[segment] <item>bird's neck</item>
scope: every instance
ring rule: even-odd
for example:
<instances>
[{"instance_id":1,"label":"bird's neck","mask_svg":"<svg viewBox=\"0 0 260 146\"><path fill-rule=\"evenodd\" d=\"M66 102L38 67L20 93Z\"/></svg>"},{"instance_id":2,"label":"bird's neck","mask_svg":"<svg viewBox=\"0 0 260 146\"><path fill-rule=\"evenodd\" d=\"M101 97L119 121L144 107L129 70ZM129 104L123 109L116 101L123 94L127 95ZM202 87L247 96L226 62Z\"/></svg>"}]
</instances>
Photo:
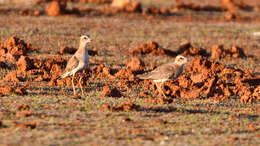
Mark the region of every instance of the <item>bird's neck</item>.
<instances>
[{"instance_id":1,"label":"bird's neck","mask_svg":"<svg viewBox=\"0 0 260 146\"><path fill-rule=\"evenodd\" d=\"M184 68L184 64L180 64L182 65L179 65L179 70L176 76L179 77L177 76L181 76L179 75L183 72Z\"/></svg>"},{"instance_id":2,"label":"bird's neck","mask_svg":"<svg viewBox=\"0 0 260 146\"><path fill-rule=\"evenodd\" d=\"M80 43L79 49L86 51L88 50L88 43Z\"/></svg>"}]
</instances>

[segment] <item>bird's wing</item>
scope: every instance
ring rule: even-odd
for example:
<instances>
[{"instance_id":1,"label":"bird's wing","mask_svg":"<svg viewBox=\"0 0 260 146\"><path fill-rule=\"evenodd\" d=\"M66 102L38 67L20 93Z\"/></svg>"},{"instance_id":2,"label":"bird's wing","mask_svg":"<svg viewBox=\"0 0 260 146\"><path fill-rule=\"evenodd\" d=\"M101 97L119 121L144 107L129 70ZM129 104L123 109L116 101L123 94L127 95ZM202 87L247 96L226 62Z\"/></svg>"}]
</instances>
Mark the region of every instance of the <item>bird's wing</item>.
<instances>
[{"instance_id":1,"label":"bird's wing","mask_svg":"<svg viewBox=\"0 0 260 146\"><path fill-rule=\"evenodd\" d=\"M77 59L75 55L73 55L69 60L67 63L67 65L65 69L63 75L62 73L61 78L64 78L70 75L71 71L76 68L79 64L79 60Z\"/></svg>"},{"instance_id":2,"label":"bird's wing","mask_svg":"<svg viewBox=\"0 0 260 146\"><path fill-rule=\"evenodd\" d=\"M168 64L164 64L160 66L159 66L154 70L152 72L136 76L141 79L148 79L157 80L164 79L168 79L172 77L175 77L178 73L179 69L177 65Z\"/></svg>"}]
</instances>

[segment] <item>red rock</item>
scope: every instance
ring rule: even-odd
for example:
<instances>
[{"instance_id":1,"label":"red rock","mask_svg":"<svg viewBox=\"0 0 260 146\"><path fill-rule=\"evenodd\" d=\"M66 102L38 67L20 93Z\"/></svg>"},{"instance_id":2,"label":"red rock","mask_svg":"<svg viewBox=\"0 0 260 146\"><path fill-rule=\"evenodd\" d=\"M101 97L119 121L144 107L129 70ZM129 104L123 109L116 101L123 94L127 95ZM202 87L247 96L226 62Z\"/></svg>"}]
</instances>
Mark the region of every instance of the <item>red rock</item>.
<instances>
[{"instance_id":1,"label":"red rock","mask_svg":"<svg viewBox=\"0 0 260 146\"><path fill-rule=\"evenodd\" d=\"M9 82L19 82L20 81L18 77L17 76L16 71L13 71L11 72L5 76L3 80Z\"/></svg>"},{"instance_id":2,"label":"red rock","mask_svg":"<svg viewBox=\"0 0 260 146\"><path fill-rule=\"evenodd\" d=\"M18 70L22 72L25 72L31 69L33 69L33 62L29 57L25 56L21 56L17 63Z\"/></svg>"},{"instance_id":3,"label":"red rock","mask_svg":"<svg viewBox=\"0 0 260 146\"><path fill-rule=\"evenodd\" d=\"M59 53L60 54L62 55L67 53L69 54L73 54L78 50L76 48L69 46L65 46L64 48L64 46L60 48Z\"/></svg>"},{"instance_id":4,"label":"red rock","mask_svg":"<svg viewBox=\"0 0 260 146\"><path fill-rule=\"evenodd\" d=\"M45 10L49 16L57 16L65 13L66 11L66 2L53 1L46 6Z\"/></svg>"},{"instance_id":5,"label":"red rock","mask_svg":"<svg viewBox=\"0 0 260 146\"><path fill-rule=\"evenodd\" d=\"M145 66L144 67L144 62L140 59L136 57L135 57L128 59L126 63L126 67L132 71L142 71L143 70Z\"/></svg>"},{"instance_id":6,"label":"red rock","mask_svg":"<svg viewBox=\"0 0 260 146\"><path fill-rule=\"evenodd\" d=\"M121 95L120 91L115 88L110 89L108 86L104 86L102 91L102 95L104 96L117 97L121 97Z\"/></svg>"},{"instance_id":7,"label":"red rock","mask_svg":"<svg viewBox=\"0 0 260 146\"><path fill-rule=\"evenodd\" d=\"M211 52L211 58L214 59L220 59L222 56L224 52L223 46L221 45L214 45L213 47L212 45Z\"/></svg>"},{"instance_id":8,"label":"red rock","mask_svg":"<svg viewBox=\"0 0 260 146\"><path fill-rule=\"evenodd\" d=\"M118 71L114 76L119 79L127 79L131 81L134 81L134 74L132 73L133 72L127 69L122 69Z\"/></svg>"}]
</instances>

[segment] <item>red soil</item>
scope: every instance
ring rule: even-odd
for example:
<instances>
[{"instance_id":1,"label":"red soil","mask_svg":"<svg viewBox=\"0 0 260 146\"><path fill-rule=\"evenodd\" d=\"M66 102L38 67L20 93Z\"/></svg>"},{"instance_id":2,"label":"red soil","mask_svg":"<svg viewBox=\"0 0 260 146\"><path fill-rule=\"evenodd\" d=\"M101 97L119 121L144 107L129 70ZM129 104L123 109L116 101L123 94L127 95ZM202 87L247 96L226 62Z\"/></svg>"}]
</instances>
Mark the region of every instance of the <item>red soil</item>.
<instances>
[{"instance_id":1,"label":"red soil","mask_svg":"<svg viewBox=\"0 0 260 146\"><path fill-rule=\"evenodd\" d=\"M11 71L13 72L8 73L4 78L3 80L9 82L20 82L22 79L19 77L18 76L16 71Z\"/></svg>"},{"instance_id":2,"label":"red soil","mask_svg":"<svg viewBox=\"0 0 260 146\"><path fill-rule=\"evenodd\" d=\"M112 3L112 0L78 0L82 3L92 3L101 4Z\"/></svg>"},{"instance_id":3,"label":"red soil","mask_svg":"<svg viewBox=\"0 0 260 146\"><path fill-rule=\"evenodd\" d=\"M47 5L45 9L45 10L49 16L57 16L65 13L66 11L66 2L57 1L53 1Z\"/></svg>"},{"instance_id":4,"label":"red soil","mask_svg":"<svg viewBox=\"0 0 260 146\"><path fill-rule=\"evenodd\" d=\"M130 53L133 55L147 55L145 54L154 55L166 55L166 52L164 48L163 50L163 48L159 46L159 44L153 41L148 42L150 43L146 43L142 44L139 46L133 49L130 49Z\"/></svg>"},{"instance_id":5,"label":"red soil","mask_svg":"<svg viewBox=\"0 0 260 146\"><path fill-rule=\"evenodd\" d=\"M122 96L120 92L117 88L112 88L111 90L109 86L104 86L102 91L102 95L104 96L113 97L121 97Z\"/></svg>"},{"instance_id":6,"label":"red soil","mask_svg":"<svg viewBox=\"0 0 260 146\"><path fill-rule=\"evenodd\" d=\"M165 94L172 97L189 98L210 98L216 100L222 100L227 99L231 96L238 96L242 99L240 101L243 103L251 102L259 98L260 91L259 90L259 78L254 78L247 70L243 70L235 68L230 68L226 67L218 62L214 61L198 56L194 58L189 66L187 66L183 74L177 79L173 81L169 81L164 83L162 88ZM154 90L154 86L152 82L148 80L145 80L139 83L140 85L147 89L144 90ZM160 100L154 100L148 99L148 103L164 103ZM146 94L140 92L139 97L146 97ZM156 89L155 94L159 93Z\"/></svg>"},{"instance_id":7,"label":"red soil","mask_svg":"<svg viewBox=\"0 0 260 146\"><path fill-rule=\"evenodd\" d=\"M14 94L23 95L27 94L26 89L25 88L17 87L11 87L8 86L4 87L0 87L0 93L1 95L5 95Z\"/></svg>"},{"instance_id":8,"label":"red soil","mask_svg":"<svg viewBox=\"0 0 260 146\"><path fill-rule=\"evenodd\" d=\"M228 57L231 58L242 58L246 57L246 56L242 48L236 46L232 46L231 48L224 49L222 45L214 45L211 49L211 58L214 59L219 59Z\"/></svg>"},{"instance_id":9,"label":"red soil","mask_svg":"<svg viewBox=\"0 0 260 146\"><path fill-rule=\"evenodd\" d=\"M22 40L15 36L12 36L5 41L1 43L0 44L0 58L3 58L8 60L17 61L21 55L25 55L30 52L36 50L32 48L31 44L26 43Z\"/></svg>"},{"instance_id":10,"label":"red soil","mask_svg":"<svg viewBox=\"0 0 260 146\"><path fill-rule=\"evenodd\" d=\"M227 99L231 96L241 96L241 102L251 102L256 99L259 99L259 88L258 79L253 79L253 76L248 71L235 68L228 68L218 62L201 57L207 54L204 49L198 49L194 47L188 42L185 42L180 45L179 49L176 53L181 54L197 56L192 60L190 65L186 67L185 73L182 74L177 80L170 82L166 82L163 87L164 92L167 96L186 98L211 98L217 100ZM4 81L11 82L20 82L29 79L35 81L49 81L49 85L58 85L62 86L71 85L71 77L58 80L64 69L67 61L63 58L59 56L42 58L23 56L32 49L31 45L26 44L21 40L15 37L12 37L0 45L3 53L9 52L20 56L17 62L17 70L12 71L4 77ZM125 68L121 69L108 67L102 64L91 68L91 71L88 67L82 74L76 74L74 83L78 84L79 77L83 75L82 84L84 86L88 85L88 79L90 76L104 79L119 79L118 83L113 87L103 86L103 96L120 97L122 96L119 90L115 86L128 89L132 84L138 84L139 80L135 79L135 71L142 72L145 66L141 59L134 57L127 60L125 64ZM211 56L212 59L220 59L226 57L237 58L246 56L242 49L234 46L224 50L222 46L213 46ZM147 44L143 44L139 47L131 52L133 54L147 54L166 55L168 50L163 49L155 42L151 42ZM0 91L1 95L16 94L26 95L26 90L23 88L19 88L1 87ZM148 90L154 90L153 82L146 80L139 83ZM170 103L171 100L157 98L159 99L152 100L151 103ZM140 97L147 97L148 93L140 93Z\"/></svg>"},{"instance_id":11,"label":"red soil","mask_svg":"<svg viewBox=\"0 0 260 146\"><path fill-rule=\"evenodd\" d=\"M59 54L63 55L64 54L74 54L77 50L77 49L71 46L64 46L60 48L59 53Z\"/></svg>"},{"instance_id":12,"label":"red soil","mask_svg":"<svg viewBox=\"0 0 260 146\"><path fill-rule=\"evenodd\" d=\"M179 0L175 0L176 5L172 8L175 10L178 10L187 9L195 11L225 11L225 8L217 6L213 6L209 5L202 6L196 5L192 3L188 3L186 4L183 2Z\"/></svg>"},{"instance_id":13,"label":"red soil","mask_svg":"<svg viewBox=\"0 0 260 146\"><path fill-rule=\"evenodd\" d=\"M21 111L26 110L30 110L30 106L26 104L21 104L15 107L15 111L18 111L16 110Z\"/></svg>"},{"instance_id":14,"label":"red soil","mask_svg":"<svg viewBox=\"0 0 260 146\"><path fill-rule=\"evenodd\" d=\"M252 92L256 86L250 86L250 83L244 81L244 80L252 78L252 75L246 71L243 71L239 69L233 68L235 69L225 67L221 64L217 62L213 61L213 62L201 57L195 57L191 62L190 66L186 67L187 74L182 74L180 78L177 79L177 83L173 81L164 85L171 91L166 91L165 93L174 97L190 98L194 98L207 97L212 98L216 100L228 99L228 97L233 96L241 96L241 102L252 102L255 98Z\"/></svg>"},{"instance_id":15,"label":"red soil","mask_svg":"<svg viewBox=\"0 0 260 146\"><path fill-rule=\"evenodd\" d=\"M135 79L134 75L132 71L128 69L120 69L117 73L116 72L114 76L116 77L116 78L125 80L134 81Z\"/></svg>"},{"instance_id":16,"label":"red soil","mask_svg":"<svg viewBox=\"0 0 260 146\"><path fill-rule=\"evenodd\" d=\"M133 58L128 59L125 64L127 68L131 70L132 71L142 71L143 70L145 66L143 61L140 59L136 57L131 57Z\"/></svg>"},{"instance_id":17,"label":"red soil","mask_svg":"<svg viewBox=\"0 0 260 146\"><path fill-rule=\"evenodd\" d=\"M150 98L145 101L150 104L168 104L173 102L173 99L171 98L165 98L160 97L152 99Z\"/></svg>"},{"instance_id":18,"label":"red soil","mask_svg":"<svg viewBox=\"0 0 260 146\"><path fill-rule=\"evenodd\" d=\"M28 129L26 128L35 129L37 125L36 123L21 123L13 122L15 127L22 129Z\"/></svg>"},{"instance_id":19,"label":"red soil","mask_svg":"<svg viewBox=\"0 0 260 146\"><path fill-rule=\"evenodd\" d=\"M193 47L190 42L186 41L185 41L181 43L177 52L177 54L180 54L192 56L198 55L203 56L207 56L207 53L205 49Z\"/></svg>"}]
</instances>

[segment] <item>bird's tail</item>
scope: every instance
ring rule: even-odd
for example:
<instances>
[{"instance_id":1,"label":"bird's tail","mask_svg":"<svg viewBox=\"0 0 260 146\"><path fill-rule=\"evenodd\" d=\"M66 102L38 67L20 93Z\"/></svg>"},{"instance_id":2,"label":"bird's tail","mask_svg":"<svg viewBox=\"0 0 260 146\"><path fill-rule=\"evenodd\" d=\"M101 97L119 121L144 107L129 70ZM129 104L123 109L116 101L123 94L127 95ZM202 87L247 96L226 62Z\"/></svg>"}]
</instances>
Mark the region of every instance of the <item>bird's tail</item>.
<instances>
[{"instance_id":1,"label":"bird's tail","mask_svg":"<svg viewBox=\"0 0 260 146\"><path fill-rule=\"evenodd\" d=\"M61 79L65 78L65 77L69 76L70 72L66 72L62 74L58 79L58 80Z\"/></svg>"},{"instance_id":2,"label":"bird's tail","mask_svg":"<svg viewBox=\"0 0 260 146\"><path fill-rule=\"evenodd\" d=\"M148 79L148 78L147 74L142 74L135 76L140 79Z\"/></svg>"}]
</instances>

